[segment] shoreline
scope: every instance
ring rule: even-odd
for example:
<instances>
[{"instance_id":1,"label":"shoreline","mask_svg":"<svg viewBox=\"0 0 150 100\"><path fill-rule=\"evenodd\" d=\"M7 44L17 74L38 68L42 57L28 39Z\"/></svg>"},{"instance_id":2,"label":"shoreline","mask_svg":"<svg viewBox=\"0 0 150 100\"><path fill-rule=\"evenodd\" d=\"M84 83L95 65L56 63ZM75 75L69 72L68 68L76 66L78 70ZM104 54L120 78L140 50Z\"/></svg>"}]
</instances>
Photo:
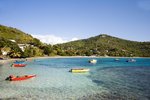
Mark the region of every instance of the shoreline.
<instances>
[{"instance_id":1,"label":"shoreline","mask_svg":"<svg viewBox=\"0 0 150 100\"><path fill-rule=\"evenodd\" d=\"M24 58L27 59L39 59L52 58L150 58L150 57L119 57L111 56L107 57L103 56L48 56L44 57L36 57Z\"/></svg>"},{"instance_id":2,"label":"shoreline","mask_svg":"<svg viewBox=\"0 0 150 100\"><path fill-rule=\"evenodd\" d=\"M37 57L23 58L12 58L4 60L0 60L0 64L2 64L12 62L16 60L25 60L26 59L28 61L35 59L41 59L54 58L148 58L149 60L150 57L122 57L108 56L109 57L101 56L47 56L45 57Z\"/></svg>"}]
</instances>

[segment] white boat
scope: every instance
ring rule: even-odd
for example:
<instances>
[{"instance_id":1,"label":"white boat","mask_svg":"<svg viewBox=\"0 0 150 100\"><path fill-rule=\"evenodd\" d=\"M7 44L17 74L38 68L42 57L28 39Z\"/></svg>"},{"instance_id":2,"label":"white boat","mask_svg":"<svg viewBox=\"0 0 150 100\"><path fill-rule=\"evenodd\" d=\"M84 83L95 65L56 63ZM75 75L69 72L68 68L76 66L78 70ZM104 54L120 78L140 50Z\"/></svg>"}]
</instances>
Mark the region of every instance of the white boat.
<instances>
[{"instance_id":1,"label":"white boat","mask_svg":"<svg viewBox=\"0 0 150 100\"><path fill-rule=\"evenodd\" d=\"M97 63L97 60L95 59L93 59L89 61L89 63L93 63L93 64Z\"/></svg>"},{"instance_id":2,"label":"white boat","mask_svg":"<svg viewBox=\"0 0 150 100\"><path fill-rule=\"evenodd\" d=\"M134 59L129 59L125 62L136 62L136 60Z\"/></svg>"},{"instance_id":3,"label":"white boat","mask_svg":"<svg viewBox=\"0 0 150 100\"><path fill-rule=\"evenodd\" d=\"M117 58L113 60L118 61L120 60Z\"/></svg>"}]
</instances>

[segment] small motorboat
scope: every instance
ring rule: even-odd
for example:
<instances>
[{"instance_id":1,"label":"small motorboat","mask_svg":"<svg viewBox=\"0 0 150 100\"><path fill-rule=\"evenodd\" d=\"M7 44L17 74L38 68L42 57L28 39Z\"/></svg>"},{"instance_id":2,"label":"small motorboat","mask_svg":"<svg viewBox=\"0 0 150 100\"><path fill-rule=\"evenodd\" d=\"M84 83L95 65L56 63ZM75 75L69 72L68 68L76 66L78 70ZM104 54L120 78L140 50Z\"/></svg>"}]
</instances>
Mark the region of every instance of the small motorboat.
<instances>
[{"instance_id":1,"label":"small motorboat","mask_svg":"<svg viewBox=\"0 0 150 100\"><path fill-rule=\"evenodd\" d=\"M95 59L93 59L89 61L89 63L93 63L93 64L97 63L97 60Z\"/></svg>"},{"instance_id":2,"label":"small motorboat","mask_svg":"<svg viewBox=\"0 0 150 100\"><path fill-rule=\"evenodd\" d=\"M5 79L5 80L14 81L19 81L26 80L37 76L35 75L30 75L18 76L10 75L10 76Z\"/></svg>"},{"instance_id":3,"label":"small motorboat","mask_svg":"<svg viewBox=\"0 0 150 100\"><path fill-rule=\"evenodd\" d=\"M117 58L113 60L118 61L120 60Z\"/></svg>"},{"instance_id":4,"label":"small motorboat","mask_svg":"<svg viewBox=\"0 0 150 100\"><path fill-rule=\"evenodd\" d=\"M91 69L83 68L73 68L75 69L71 69L70 72L75 73L80 73L89 72L90 70Z\"/></svg>"},{"instance_id":5,"label":"small motorboat","mask_svg":"<svg viewBox=\"0 0 150 100\"><path fill-rule=\"evenodd\" d=\"M125 62L136 62L136 60L134 59L129 59Z\"/></svg>"},{"instance_id":6,"label":"small motorboat","mask_svg":"<svg viewBox=\"0 0 150 100\"><path fill-rule=\"evenodd\" d=\"M17 63L19 64L16 63L11 65L13 66L11 67L25 67L26 65L27 64L23 64Z\"/></svg>"}]
</instances>

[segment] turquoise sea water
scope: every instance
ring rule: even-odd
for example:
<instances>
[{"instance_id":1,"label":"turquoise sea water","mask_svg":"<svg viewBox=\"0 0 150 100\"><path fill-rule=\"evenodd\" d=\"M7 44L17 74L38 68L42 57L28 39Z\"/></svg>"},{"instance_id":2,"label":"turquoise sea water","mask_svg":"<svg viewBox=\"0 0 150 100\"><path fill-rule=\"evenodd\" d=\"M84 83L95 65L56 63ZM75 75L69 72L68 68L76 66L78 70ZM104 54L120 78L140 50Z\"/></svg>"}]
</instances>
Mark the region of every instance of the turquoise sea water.
<instances>
[{"instance_id":1,"label":"turquoise sea water","mask_svg":"<svg viewBox=\"0 0 150 100\"><path fill-rule=\"evenodd\" d=\"M122 58L118 61L114 61L114 58L96 58L98 63L94 64L87 63L89 60L94 58L48 58L46 59L37 59L30 61L26 62L27 66L23 68L18 68L10 67L11 63L8 63L4 65L0 65L0 99L5 100L62 100L150 100L150 58L135 58L137 62L126 62L127 58ZM11 74L16 75L20 75L35 74L38 76L35 78L23 81L15 82L5 81L5 78ZM71 73L68 71L72 68L89 68L91 72L85 73Z\"/></svg>"}]
</instances>

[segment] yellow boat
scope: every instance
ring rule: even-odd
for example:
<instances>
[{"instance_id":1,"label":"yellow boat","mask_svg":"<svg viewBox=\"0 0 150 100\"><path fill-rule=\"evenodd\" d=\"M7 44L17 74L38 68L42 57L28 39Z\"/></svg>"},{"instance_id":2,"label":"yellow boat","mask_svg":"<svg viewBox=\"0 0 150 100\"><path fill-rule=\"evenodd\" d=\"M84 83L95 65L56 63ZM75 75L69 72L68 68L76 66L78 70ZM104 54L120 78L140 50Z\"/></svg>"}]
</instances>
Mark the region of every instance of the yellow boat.
<instances>
[{"instance_id":1,"label":"yellow boat","mask_svg":"<svg viewBox=\"0 0 150 100\"><path fill-rule=\"evenodd\" d=\"M90 71L90 69L84 68L74 68L76 69L71 69L70 72L75 73L82 73Z\"/></svg>"}]
</instances>

